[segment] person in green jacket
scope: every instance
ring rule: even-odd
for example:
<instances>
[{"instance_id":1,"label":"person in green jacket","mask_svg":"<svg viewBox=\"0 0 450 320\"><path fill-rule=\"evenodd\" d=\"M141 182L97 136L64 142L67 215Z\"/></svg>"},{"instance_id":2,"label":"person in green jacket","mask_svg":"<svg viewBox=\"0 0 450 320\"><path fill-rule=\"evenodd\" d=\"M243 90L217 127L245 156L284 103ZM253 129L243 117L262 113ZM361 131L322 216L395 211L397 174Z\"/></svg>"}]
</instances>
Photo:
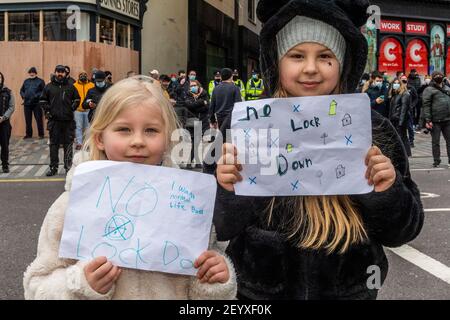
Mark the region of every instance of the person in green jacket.
<instances>
[{"instance_id":1,"label":"person in green jacket","mask_svg":"<svg viewBox=\"0 0 450 320\"><path fill-rule=\"evenodd\" d=\"M246 89L244 83L239 77L239 73L237 69L236 68L233 72L233 80L236 85L240 90L242 99L242 101L245 101L246 91Z\"/></svg>"},{"instance_id":2,"label":"person in green jacket","mask_svg":"<svg viewBox=\"0 0 450 320\"><path fill-rule=\"evenodd\" d=\"M253 70L251 79L248 80L246 90L246 100L259 100L264 91L264 84L263 80L259 78L259 73L255 70Z\"/></svg>"},{"instance_id":3,"label":"person in green jacket","mask_svg":"<svg viewBox=\"0 0 450 320\"><path fill-rule=\"evenodd\" d=\"M208 91L210 99L214 90L217 85L220 84L221 80L221 75L220 71L216 70L214 73L214 80L212 80L210 81Z\"/></svg>"}]
</instances>

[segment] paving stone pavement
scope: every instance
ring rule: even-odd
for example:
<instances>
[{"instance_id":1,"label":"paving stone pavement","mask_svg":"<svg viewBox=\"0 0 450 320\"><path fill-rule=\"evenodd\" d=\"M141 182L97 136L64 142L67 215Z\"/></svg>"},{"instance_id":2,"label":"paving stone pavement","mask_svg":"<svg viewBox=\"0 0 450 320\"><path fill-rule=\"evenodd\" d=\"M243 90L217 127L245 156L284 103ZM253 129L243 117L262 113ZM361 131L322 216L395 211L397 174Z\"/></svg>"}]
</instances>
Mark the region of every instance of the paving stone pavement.
<instances>
[{"instance_id":1,"label":"paving stone pavement","mask_svg":"<svg viewBox=\"0 0 450 320\"><path fill-rule=\"evenodd\" d=\"M12 138L10 145L10 173L6 174L0 172L0 179L42 179L47 178L45 174L48 168L50 162L49 153L49 147L47 144L48 139L42 139L34 138L24 140L20 138ZM415 148L412 149L412 156L410 159L410 165L411 169L433 169L432 166L433 161L431 147L431 138L430 134L417 133L415 136ZM60 164L58 174L51 178L64 178L65 172L62 161L63 159L63 149L61 148L59 152ZM446 150L444 138L441 136L441 154L446 156ZM442 157L442 161L441 168L447 168L448 157Z\"/></svg>"}]
</instances>

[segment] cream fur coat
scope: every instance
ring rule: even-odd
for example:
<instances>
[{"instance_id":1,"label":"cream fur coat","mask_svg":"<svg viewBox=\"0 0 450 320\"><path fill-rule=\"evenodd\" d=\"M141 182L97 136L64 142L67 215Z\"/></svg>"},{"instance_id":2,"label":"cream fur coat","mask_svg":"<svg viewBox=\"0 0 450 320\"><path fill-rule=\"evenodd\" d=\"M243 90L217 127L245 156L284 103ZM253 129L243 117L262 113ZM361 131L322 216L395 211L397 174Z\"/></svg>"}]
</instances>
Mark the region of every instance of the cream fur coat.
<instances>
[{"instance_id":1,"label":"cream fur coat","mask_svg":"<svg viewBox=\"0 0 450 320\"><path fill-rule=\"evenodd\" d=\"M87 282L83 269L87 262L58 258L59 245L62 234L65 214L68 203L74 167L87 159L86 154L77 153L74 158L74 165L67 176L65 191L51 206L45 218L40 232L36 258L28 267L24 275L23 283L25 299L99 299L103 300L112 299L221 299L235 299L237 287L234 269L229 259L225 257L230 273L230 278L228 282L223 284L219 283L214 284L200 283L195 277L123 268L121 276L108 294L102 295L93 290ZM220 251L216 245L215 236L211 235L210 249Z\"/></svg>"}]
</instances>

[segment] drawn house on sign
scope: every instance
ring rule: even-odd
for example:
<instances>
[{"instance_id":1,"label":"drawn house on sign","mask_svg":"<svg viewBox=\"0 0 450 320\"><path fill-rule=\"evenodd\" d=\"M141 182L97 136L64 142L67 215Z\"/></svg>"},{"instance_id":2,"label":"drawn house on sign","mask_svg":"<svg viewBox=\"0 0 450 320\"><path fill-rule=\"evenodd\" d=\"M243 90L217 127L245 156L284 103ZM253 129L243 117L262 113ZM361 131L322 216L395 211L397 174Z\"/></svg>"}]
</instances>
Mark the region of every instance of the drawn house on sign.
<instances>
[{"instance_id":1,"label":"drawn house on sign","mask_svg":"<svg viewBox=\"0 0 450 320\"><path fill-rule=\"evenodd\" d=\"M343 127L344 127L348 126L352 124L352 119L350 115L350 114L347 113L342 120Z\"/></svg>"},{"instance_id":2,"label":"drawn house on sign","mask_svg":"<svg viewBox=\"0 0 450 320\"><path fill-rule=\"evenodd\" d=\"M343 165L339 165L336 169L336 175L337 179L339 179L345 176L345 167Z\"/></svg>"}]
</instances>

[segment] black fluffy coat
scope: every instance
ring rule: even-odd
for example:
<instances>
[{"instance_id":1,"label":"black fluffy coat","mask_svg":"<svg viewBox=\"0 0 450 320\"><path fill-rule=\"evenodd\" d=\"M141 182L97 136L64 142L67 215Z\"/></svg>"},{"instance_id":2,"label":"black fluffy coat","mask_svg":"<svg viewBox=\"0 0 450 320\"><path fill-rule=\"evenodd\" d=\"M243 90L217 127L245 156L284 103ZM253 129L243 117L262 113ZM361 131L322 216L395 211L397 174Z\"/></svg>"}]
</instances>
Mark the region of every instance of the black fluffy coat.
<instances>
[{"instance_id":1,"label":"black fluffy coat","mask_svg":"<svg viewBox=\"0 0 450 320\"><path fill-rule=\"evenodd\" d=\"M376 299L378 289L369 289L366 282L373 273L369 266L378 266L381 271L381 284L385 280L388 270L388 262L382 246L398 247L414 239L422 229L424 216L419 190L411 178L408 161L403 145L396 131L388 120L376 112L372 111L373 140L381 142L378 146L392 161L396 170L397 177L393 187L383 192L349 196L357 208L369 237L368 241L363 244L351 247L349 251L341 255L337 253L329 255L324 251L299 249L274 227L268 227L266 211L271 198L238 196L218 186L214 217L218 241L231 241L226 251L234 263L238 279L239 298L257 299ZM282 220L290 217L292 210L276 204L273 213L275 219L273 225ZM281 196L275 202L280 203Z\"/></svg>"}]
</instances>

